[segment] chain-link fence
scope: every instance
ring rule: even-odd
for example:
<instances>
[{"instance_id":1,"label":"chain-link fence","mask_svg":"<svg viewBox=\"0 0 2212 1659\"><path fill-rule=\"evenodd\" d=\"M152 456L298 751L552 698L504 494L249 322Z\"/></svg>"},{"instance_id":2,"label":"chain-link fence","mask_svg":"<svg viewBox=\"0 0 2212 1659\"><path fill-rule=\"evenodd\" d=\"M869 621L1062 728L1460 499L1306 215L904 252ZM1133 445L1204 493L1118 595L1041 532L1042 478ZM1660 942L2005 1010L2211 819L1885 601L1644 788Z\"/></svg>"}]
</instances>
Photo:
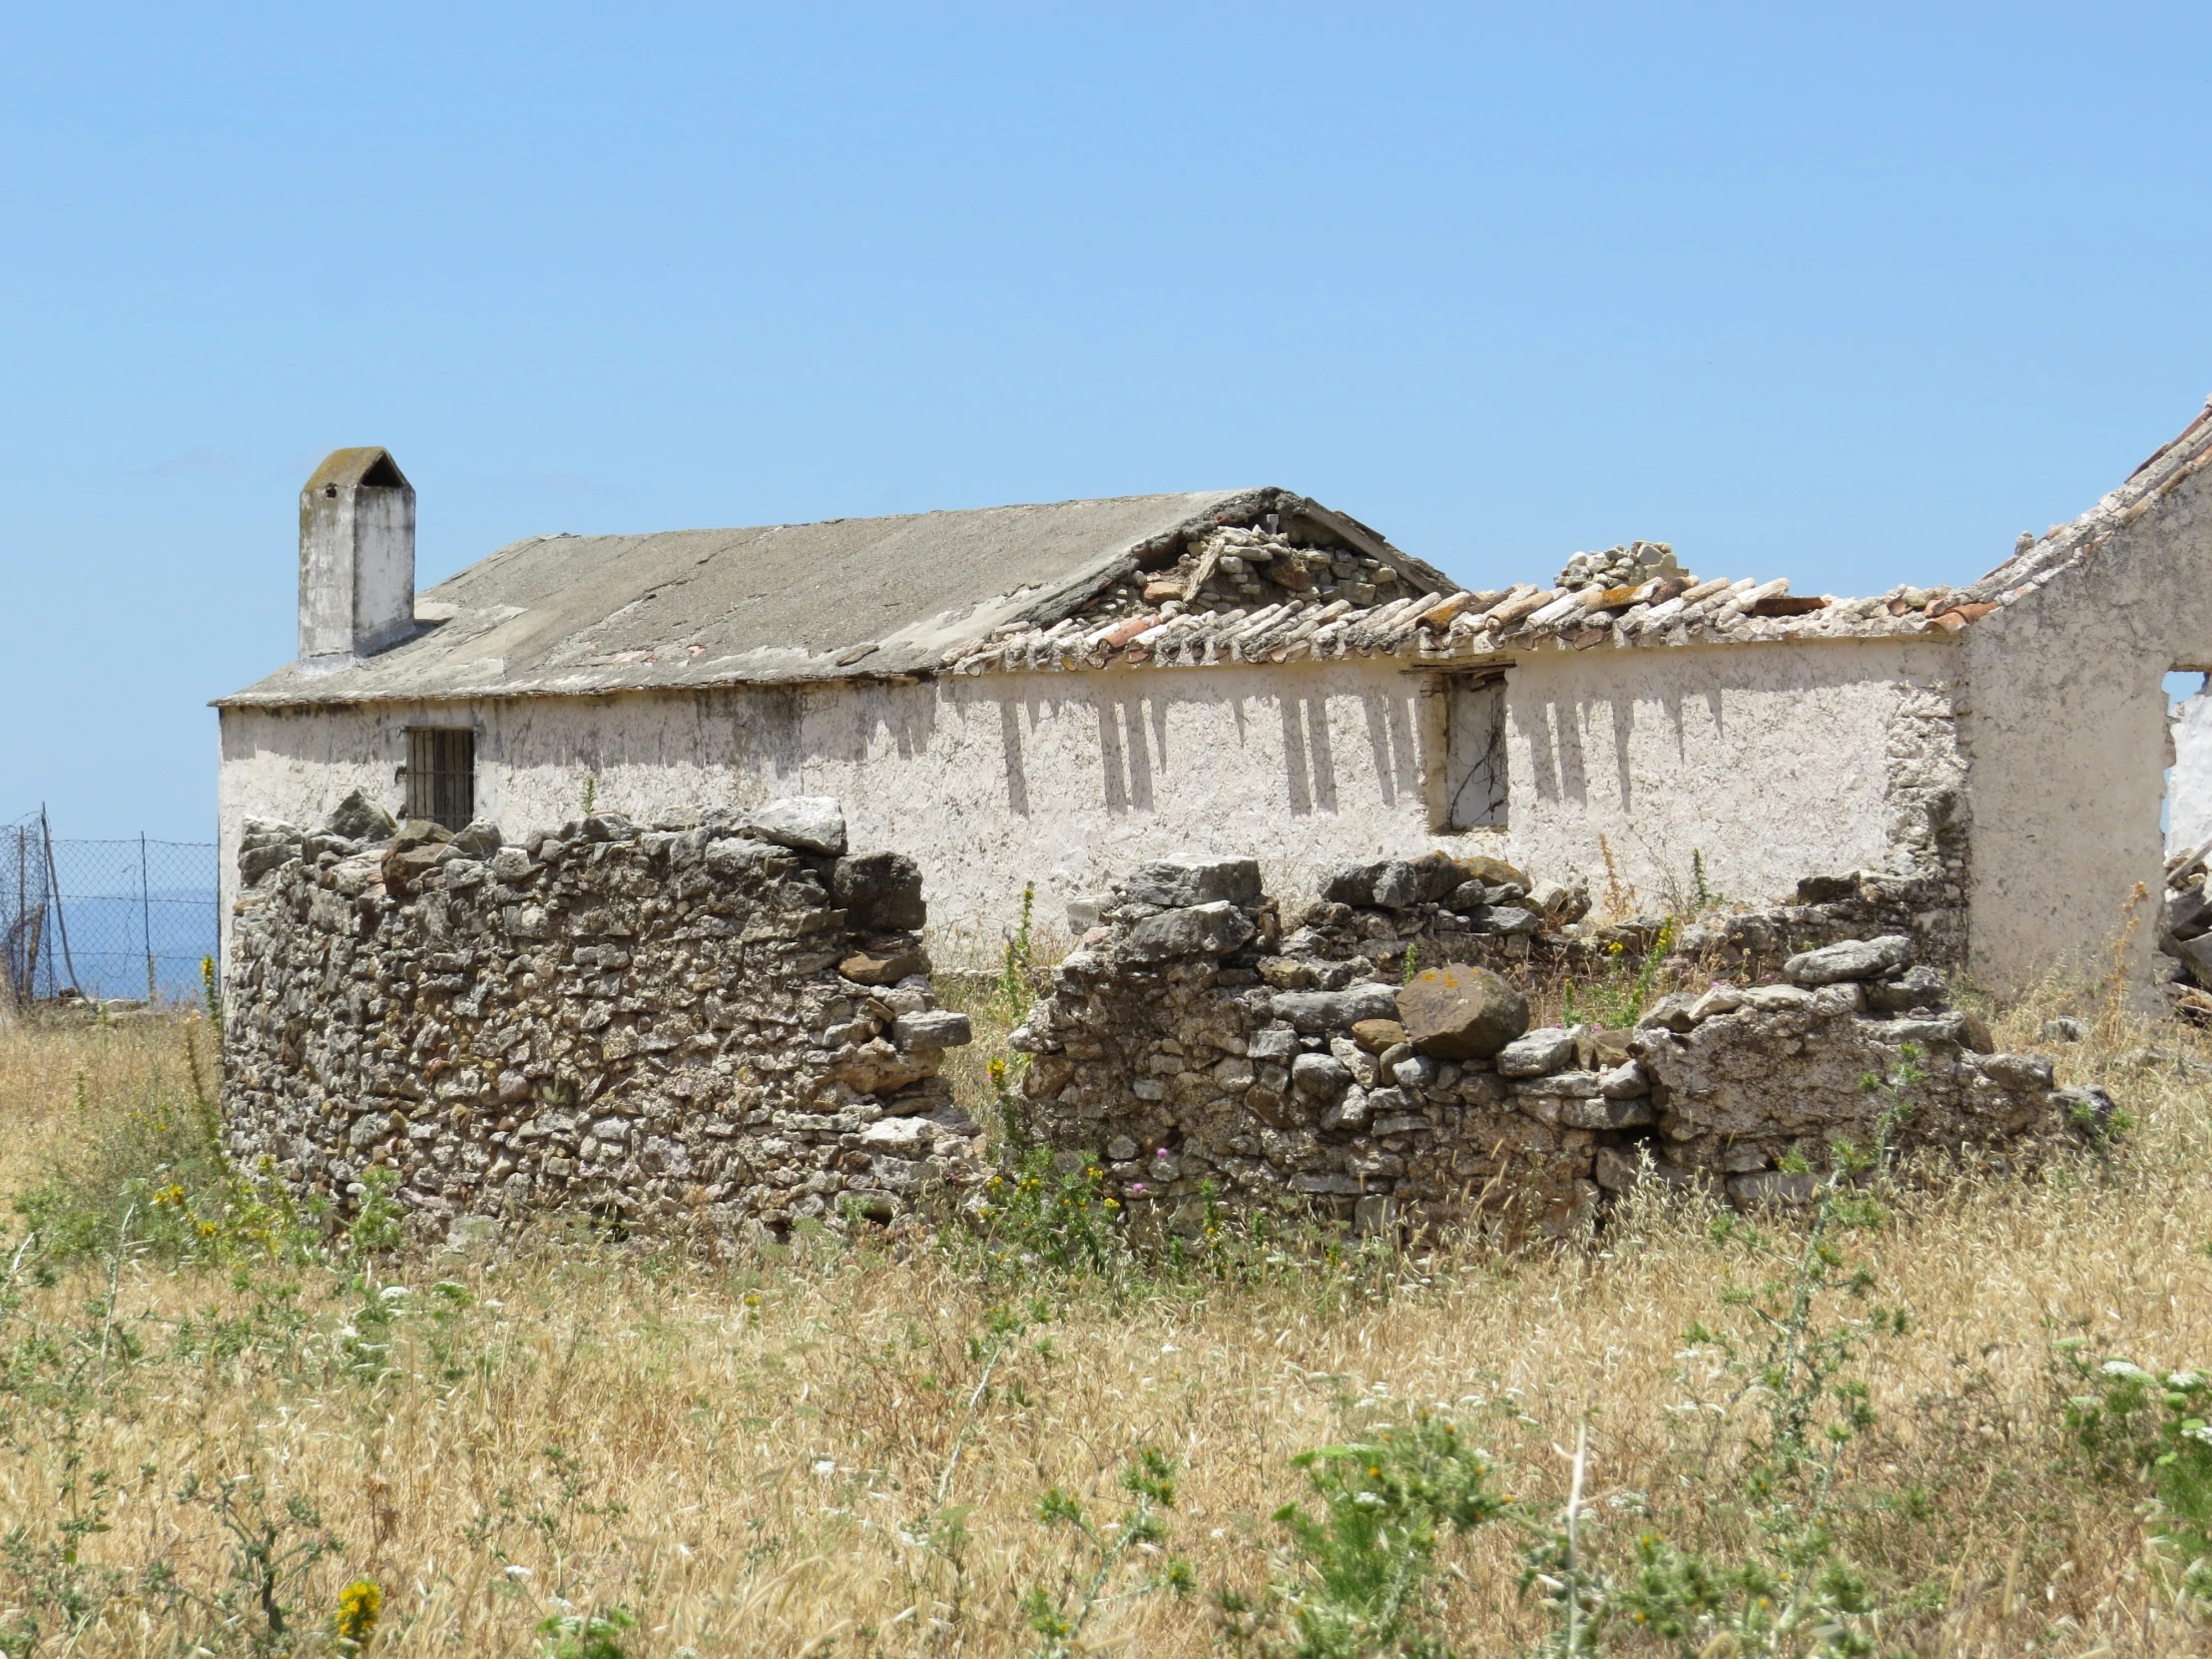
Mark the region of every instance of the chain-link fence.
<instances>
[{"instance_id":1,"label":"chain-link fence","mask_svg":"<svg viewBox=\"0 0 2212 1659\"><path fill-rule=\"evenodd\" d=\"M126 840L55 838L43 810L0 829L0 993L25 1003L55 1000L74 992L86 997L189 1001L201 996L201 963L218 949L217 848L213 843L162 841L142 836Z\"/></svg>"}]
</instances>

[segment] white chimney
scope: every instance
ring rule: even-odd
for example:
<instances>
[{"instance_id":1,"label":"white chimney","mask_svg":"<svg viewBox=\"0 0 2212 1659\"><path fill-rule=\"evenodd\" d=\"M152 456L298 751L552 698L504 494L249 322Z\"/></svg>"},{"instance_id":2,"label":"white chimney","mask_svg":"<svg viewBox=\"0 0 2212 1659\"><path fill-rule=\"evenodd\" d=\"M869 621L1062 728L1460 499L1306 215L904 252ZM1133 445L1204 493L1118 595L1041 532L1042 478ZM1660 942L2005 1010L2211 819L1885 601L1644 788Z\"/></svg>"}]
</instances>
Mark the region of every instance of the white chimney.
<instances>
[{"instance_id":1,"label":"white chimney","mask_svg":"<svg viewBox=\"0 0 2212 1659\"><path fill-rule=\"evenodd\" d=\"M414 628L414 558L415 492L386 451L378 446L335 450L320 465L301 492L299 511L299 658L303 660L366 656L405 638Z\"/></svg>"}]
</instances>

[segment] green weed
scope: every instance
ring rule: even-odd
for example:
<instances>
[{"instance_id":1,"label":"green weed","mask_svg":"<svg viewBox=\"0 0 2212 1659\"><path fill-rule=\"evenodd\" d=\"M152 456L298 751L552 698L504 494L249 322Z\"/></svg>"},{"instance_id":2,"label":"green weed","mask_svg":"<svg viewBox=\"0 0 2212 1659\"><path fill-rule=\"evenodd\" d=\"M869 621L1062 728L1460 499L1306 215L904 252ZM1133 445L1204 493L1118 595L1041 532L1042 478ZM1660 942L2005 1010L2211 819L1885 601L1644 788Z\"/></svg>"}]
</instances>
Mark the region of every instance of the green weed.
<instances>
[{"instance_id":1,"label":"green weed","mask_svg":"<svg viewBox=\"0 0 2212 1659\"><path fill-rule=\"evenodd\" d=\"M1093 1617L1104 1607L1164 1591L1187 1595L1194 1581L1187 1563L1169 1557L1158 1571L1121 1583L1133 1554L1156 1554L1168 1532L1161 1512L1175 1505L1175 1482L1172 1462L1156 1448L1144 1447L1122 1473L1121 1484L1132 1500L1118 1522L1091 1513L1086 1506L1059 1486L1050 1487L1038 1505L1038 1518L1048 1527L1065 1526L1080 1538L1083 1558L1066 1572L1057 1586L1033 1585L1021 1601L1024 1618L1039 1640L1038 1659L1059 1659L1084 1650L1082 1638Z\"/></svg>"},{"instance_id":2,"label":"green weed","mask_svg":"<svg viewBox=\"0 0 2212 1659\"><path fill-rule=\"evenodd\" d=\"M2156 1499L2157 1543L2181 1564L2183 1582L2198 1593L2212 1593L2212 1376L2193 1368L2157 1374L2121 1356L2092 1362L2083 1339L2071 1338L2054 1345L2054 1357L2073 1389L2062 1401L2062 1423L2069 1446L2091 1471L2106 1478L2140 1480Z\"/></svg>"},{"instance_id":3,"label":"green weed","mask_svg":"<svg viewBox=\"0 0 2212 1659\"><path fill-rule=\"evenodd\" d=\"M1318 1515L1294 1502L1273 1517L1289 1532L1293 1569L1272 1588L1290 1628L1290 1652L1298 1659L1361 1659L1368 1655L1444 1656L1450 1651L1432 1596L1437 1552L1445 1535L1464 1534L1507 1510L1491 1460L1446 1418L1421 1414L1402 1424L1387 1426L1362 1441L1310 1450L1293 1460L1308 1476ZM1225 1609L1234 1616L1246 1610L1232 1603Z\"/></svg>"}]
</instances>

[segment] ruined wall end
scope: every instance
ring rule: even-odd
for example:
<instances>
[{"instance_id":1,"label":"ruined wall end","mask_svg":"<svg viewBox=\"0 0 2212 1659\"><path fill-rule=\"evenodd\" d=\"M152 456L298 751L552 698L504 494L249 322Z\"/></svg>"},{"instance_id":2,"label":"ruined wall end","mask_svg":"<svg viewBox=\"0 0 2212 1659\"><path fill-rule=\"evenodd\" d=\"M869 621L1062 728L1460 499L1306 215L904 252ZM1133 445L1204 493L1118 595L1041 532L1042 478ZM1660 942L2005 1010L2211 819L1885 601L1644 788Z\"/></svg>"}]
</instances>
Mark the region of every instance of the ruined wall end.
<instances>
[{"instance_id":1,"label":"ruined wall end","mask_svg":"<svg viewBox=\"0 0 2212 1659\"><path fill-rule=\"evenodd\" d=\"M687 1222L725 1238L782 1232L804 1217L895 1219L933 1182L954 1177L974 1133L939 1072L942 1049L968 1040L967 1018L936 1009L916 931L923 918L918 873L892 855L846 857L833 802L782 820L800 832L725 823L649 830L603 815L509 845L486 824L453 836L421 824L373 840L374 810L354 802L320 832L256 820L241 854L242 899L227 1008L224 1119L235 1156L350 1210L376 1166L423 1221L563 1209L626 1221Z\"/></svg>"},{"instance_id":2,"label":"ruined wall end","mask_svg":"<svg viewBox=\"0 0 2212 1659\"><path fill-rule=\"evenodd\" d=\"M1964 630L1972 693L1967 731L1974 853L1969 902L1970 968L1977 982L1999 994L2020 991L2050 970L2107 973L2135 885L2146 889L2125 965L2146 986L2156 939L2164 856L2159 817L2168 739L2164 674L2179 668L2212 668L2212 524L2201 479L2190 478L2099 545Z\"/></svg>"}]
</instances>

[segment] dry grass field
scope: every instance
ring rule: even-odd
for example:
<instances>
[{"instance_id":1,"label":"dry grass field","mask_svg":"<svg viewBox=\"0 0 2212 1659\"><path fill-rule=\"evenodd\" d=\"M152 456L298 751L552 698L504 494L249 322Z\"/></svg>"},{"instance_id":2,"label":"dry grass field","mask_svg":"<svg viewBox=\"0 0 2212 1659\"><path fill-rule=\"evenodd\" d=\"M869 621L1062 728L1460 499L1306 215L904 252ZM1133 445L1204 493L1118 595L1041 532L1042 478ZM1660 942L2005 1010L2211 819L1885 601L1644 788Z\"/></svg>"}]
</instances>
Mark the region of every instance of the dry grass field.
<instances>
[{"instance_id":1,"label":"dry grass field","mask_svg":"<svg viewBox=\"0 0 2212 1659\"><path fill-rule=\"evenodd\" d=\"M499 1655L1430 1653L1638 1653L2202 1654L2212 1635L2185 1570L2192 1438L2148 1472L2126 1446L2162 1421L2157 1387L2133 1420L2068 1426L2069 1353L2169 1369L2212 1358L2212 1099L2186 1032L2113 1023L2064 1053L2060 1081L2103 1081L2134 1120L2122 1142L2021 1177L1982 1173L1899 1191L1879 1213L1837 1215L1808 1271L1804 1221L1746 1236L1694 1203L1642 1206L1572 1246L1509 1250L1469 1238L1401 1257L1231 1240L1214 1268L1056 1270L922 1236L868 1249L821 1235L767 1259L715 1264L673 1245L555 1231L469 1256L379 1252L373 1236L311 1252L202 1162L183 1023L0 1031L0 1185L13 1204L0 1257L0 1651L91 1656L359 1651L339 1625L348 1584L376 1585L372 1653ZM1389 1634L1390 1607L1329 1624L1362 1559L1403 1570L1405 1629ZM1799 1353L1831 1366L1822 1392L1760 1370L1762 1306L1780 1309ZM1347 1442L1401 1447L1339 1462L1334 1510L1293 1456ZM1344 1526L1302 1553L1276 1511L1299 1500ZM1121 1484L1147 1447L1173 1472L1172 1507ZM1998 1022L2017 1045L2057 1006L2047 998ZM1805 1394L1801 1457L1775 1408ZM1443 1417L1492 1465L1434 1445ZM1571 1569L1561 1527L1583 1444ZM1820 1598L1829 1611L1777 1632L1772 1621ZM1425 1411L1428 1461L1401 1448Z\"/></svg>"}]
</instances>

